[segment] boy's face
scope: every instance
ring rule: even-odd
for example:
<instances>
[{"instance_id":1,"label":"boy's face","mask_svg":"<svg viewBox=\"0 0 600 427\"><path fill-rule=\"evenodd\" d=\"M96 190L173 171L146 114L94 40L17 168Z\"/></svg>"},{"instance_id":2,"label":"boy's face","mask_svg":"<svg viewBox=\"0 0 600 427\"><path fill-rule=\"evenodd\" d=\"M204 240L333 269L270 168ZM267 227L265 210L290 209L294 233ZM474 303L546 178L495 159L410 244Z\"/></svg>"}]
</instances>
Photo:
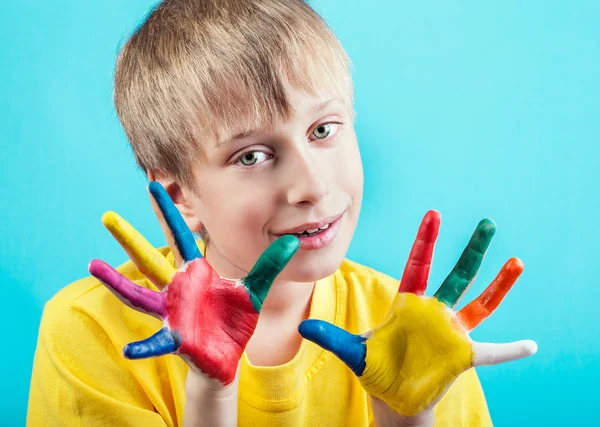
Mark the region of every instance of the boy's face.
<instances>
[{"instance_id":1,"label":"boy's face","mask_svg":"<svg viewBox=\"0 0 600 427\"><path fill-rule=\"evenodd\" d=\"M244 276L252 267L262 252L282 234L292 234L298 227L314 229L321 223L328 229L308 237L300 237L302 246L278 279L300 282L312 282L332 274L340 265L345 256L357 223L362 199L363 175L361 159L349 107L334 97L317 98L288 86L288 92L295 114L289 121L277 123L273 128L255 130L248 135L204 146L204 155L193 171L200 197L196 197L184 190L190 208L185 218L196 232L203 223L210 237L206 258L221 276L232 278Z\"/></svg>"}]
</instances>

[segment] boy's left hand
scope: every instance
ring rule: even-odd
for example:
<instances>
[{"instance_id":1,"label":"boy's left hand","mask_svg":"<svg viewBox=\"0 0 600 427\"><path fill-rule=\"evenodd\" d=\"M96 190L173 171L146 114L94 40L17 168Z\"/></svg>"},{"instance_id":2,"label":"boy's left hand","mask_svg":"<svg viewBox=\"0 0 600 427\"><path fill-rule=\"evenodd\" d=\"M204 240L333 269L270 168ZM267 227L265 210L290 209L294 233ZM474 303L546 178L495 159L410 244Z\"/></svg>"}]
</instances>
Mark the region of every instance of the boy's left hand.
<instances>
[{"instance_id":1,"label":"boy's left hand","mask_svg":"<svg viewBox=\"0 0 600 427\"><path fill-rule=\"evenodd\" d=\"M523 270L523 262L513 257L503 267L497 277L481 295L457 313L453 309L475 277L495 231L495 225L490 219L481 221L457 264L433 297L424 296L440 220L438 211L429 211L424 217L404 271L399 290L383 322L372 330L360 335L355 335L329 323L318 320L305 320L298 329L301 335L335 354L352 369L368 394L381 400L399 414L412 417L431 409L444 395L450 386L461 373L475 366L497 364L529 356L537 352L537 344L528 340L504 344L477 343L470 339L469 333L495 310Z\"/></svg>"}]
</instances>

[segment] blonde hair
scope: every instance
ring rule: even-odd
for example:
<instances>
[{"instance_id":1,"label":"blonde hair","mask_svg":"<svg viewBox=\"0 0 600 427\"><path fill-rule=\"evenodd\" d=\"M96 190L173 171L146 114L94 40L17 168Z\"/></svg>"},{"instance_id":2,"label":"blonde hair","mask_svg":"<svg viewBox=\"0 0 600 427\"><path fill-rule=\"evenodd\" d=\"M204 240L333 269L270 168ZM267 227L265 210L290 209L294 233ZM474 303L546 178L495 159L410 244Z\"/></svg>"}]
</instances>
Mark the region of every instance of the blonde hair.
<instances>
[{"instance_id":1,"label":"blonde hair","mask_svg":"<svg viewBox=\"0 0 600 427\"><path fill-rule=\"evenodd\" d=\"M324 89L342 98L353 113L353 91L349 60L339 41L319 15L304 0L164 0L153 8L145 20L123 46L116 62L114 96L116 110L132 148L138 165L146 172L159 170L170 174L179 182L196 191L191 168L202 153L202 141L215 142L232 136L241 127L258 128L289 118L293 112L284 88L286 82L315 96Z\"/></svg>"}]
</instances>

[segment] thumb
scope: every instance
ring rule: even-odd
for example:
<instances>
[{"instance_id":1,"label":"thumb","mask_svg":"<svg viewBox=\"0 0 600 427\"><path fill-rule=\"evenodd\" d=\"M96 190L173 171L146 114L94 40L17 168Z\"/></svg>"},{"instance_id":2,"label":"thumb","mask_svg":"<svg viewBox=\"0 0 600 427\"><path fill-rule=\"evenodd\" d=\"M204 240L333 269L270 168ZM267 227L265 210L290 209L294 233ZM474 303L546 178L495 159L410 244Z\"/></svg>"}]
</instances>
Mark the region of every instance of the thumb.
<instances>
[{"instance_id":1,"label":"thumb","mask_svg":"<svg viewBox=\"0 0 600 427\"><path fill-rule=\"evenodd\" d=\"M300 334L305 338L315 343L321 347L333 353L349 367L357 376L361 376L365 370L366 346L365 342L366 338L359 335L352 334L328 322L320 320L310 319L304 321L300 324L298 329Z\"/></svg>"},{"instance_id":2,"label":"thumb","mask_svg":"<svg viewBox=\"0 0 600 427\"><path fill-rule=\"evenodd\" d=\"M279 238L268 247L261 255L249 274L242 280L249 291L252 303L257 312L260 313L264 301L276 277L285 267L300 247L300 241L294 236L290 235L286 235Z\"/></svg>"}]
</instances>

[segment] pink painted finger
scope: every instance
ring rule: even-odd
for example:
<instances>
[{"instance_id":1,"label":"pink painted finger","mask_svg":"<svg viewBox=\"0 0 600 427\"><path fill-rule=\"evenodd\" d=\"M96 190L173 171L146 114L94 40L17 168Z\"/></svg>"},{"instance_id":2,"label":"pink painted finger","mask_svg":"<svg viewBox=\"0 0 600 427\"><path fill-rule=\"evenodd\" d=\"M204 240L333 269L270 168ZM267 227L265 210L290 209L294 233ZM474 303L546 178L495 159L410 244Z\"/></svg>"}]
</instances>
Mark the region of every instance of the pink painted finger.
<instances>
[{"instance_id":1,"label":"pink painted finger","mask_svg":"<svg viewBox=\"0 0 600 427\"><path fill-rule=\"evenodd\" d=\"M435 210L430 210L425 214L418 231L417 236L410 253L408 261L404 270L399 289L399 292L413 293L417 295L423 295L425 292L429 275L436 240L438 236L441 220L441 216L439 212Z\"/></svg>"},{"instance_id":2,"label":"pink painted finger","mask_svg":"<svg viewBox=\"0 0 600 427\"><path fill-rule=\"evenodd\" d=\"M485 343L473 342L472 346L474 353L473 366L481 366L498 364L519 359L530 356L536 353L538 348L537 344L531 340L523 340L515 342L499 344L493 343Z\"/></svg>"},{"instance_id":3,"label":"pink painted finger","mask_svg":"<svg viewBox=\"0 0 600 427\"><path fill-rule=\"evenodd\" d=\"M153 291L135 284L128 279L105 262L95 259L90 262L88 269L90 273L99 280L124 303L131 308L145 313L161 319L167 317L166 299L163 293Z\"/></svg>"}]
</instances>

